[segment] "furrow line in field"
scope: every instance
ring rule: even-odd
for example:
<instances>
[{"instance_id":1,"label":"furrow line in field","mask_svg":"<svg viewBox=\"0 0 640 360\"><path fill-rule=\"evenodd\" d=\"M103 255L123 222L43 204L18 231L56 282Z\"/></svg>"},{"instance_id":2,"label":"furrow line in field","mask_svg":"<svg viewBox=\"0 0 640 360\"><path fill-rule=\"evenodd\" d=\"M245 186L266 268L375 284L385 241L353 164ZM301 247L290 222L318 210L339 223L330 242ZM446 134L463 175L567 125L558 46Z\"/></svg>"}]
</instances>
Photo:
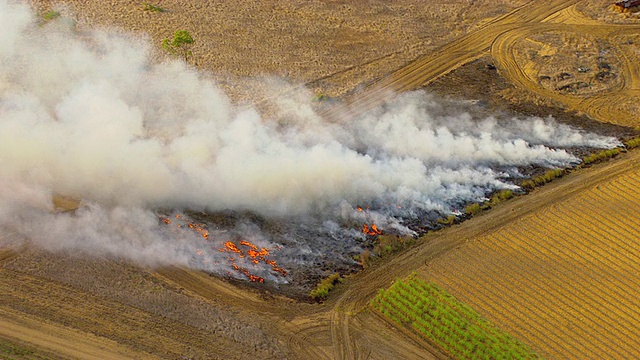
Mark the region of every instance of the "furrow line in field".
<instances>
[{"instance_id":1,"label":"furrow line in field","mask_svg":"<svg viewBox=\"0 0 640 360\"><path fill-rule=\"evenodd\" d=\"M640 189L634 187L636 186L640 187L640 185L634 185L616 181L589 192L587 198L595 197L601 201L603 206L615 210L621 207L637 212L637 201L640 197Z\"/></svg>"},{"instance_id":2,"label":"furrow line in field","mask_svg":"<svg viewBox=\"0 0 640 360\"><path fill-rule=\"evenodd\" d=\"M544 320L548 325L536 328L539 337L545 335L548 329L564 328L562 321L565 318L554 308L541 307L540 305L544 297L540 298L520 290L525 287L514 285L523 283L514 278L506 278L506 274L514 270L501 265L499 261L495 261L489 257L484 257L478 253L474 255L465 257L457 257L459 263L464 264L461 268L467 273L473 274L473 282L480 287L474 291L495 295L490 301L496 302L503 306L515 304L527 310L523 312L528 322L540 322L533 319ZM562 336L568 343L581 344L580 338L576 337L571 333L567 333ZM488 281L485 279L502 279L499 281ZM592 350L584 348L581 352L588 352ZM531 286L531 282L526 282L525 286ZM589 337L586 333L582 336ZM595 354L590 355L592 358Z\"/></svg>"},{"instance_id":3,"label":"furrow line in field","mask_svg":"<svg viewBox=\"0 0 640 360\"><path fill-rule=\"evenodd\" d=\"M443 276L434 276L431 272L423 275L446 288L460 300L468 304L478 311L484 317L491 320L495 324L507 331L526 344L540 351L540 348L534 345L543 344L554 349L563 349L567 347L566 344L559 343L557 337L551 337L545 332L534 331L533 327L522 324L528 324L532 321L529 316L522 312L510 303L500 305L484 293L488 290L481 288L477 288L467 289L465 286L469 283L475 281L464 274L457 274L457 276L449 276L445 274L439 274Z\"/></svg>"},{"instance_id":4,"label":"furrow line in field","mask_svg":"<svg viewBox=\"0 0 640 360\"><path fill-rule=\"evenodd\" d=\"M628 245L623 241L624 237L612 234L601 228L593 228L588 230L579 228L575 228L571 235L581 238L580 247L571 249L572 253L581 253L588 254L593 261L597 261L616 273L634 277L636 273L635 268L630 270L622 264L634 264L638 262L638 257L630 250ZM548 224L556 224L558 231L567 234L567 227L571 223L563 217L559 215L550 213L547 218ZM628 262L602 260L602 258L607 259L619 259L622 257L628 259ZM588 222L588 218L584 215L582 220ZM606 241L602 241L603 237Z\"/></svg>"},{"instance_id":5,"label":"furrow line in field","mask_svg":"<svg viewBox=\"0 0 640 360\"><path fill-rule=\"evenodd\" d=\"M623 257L629 260L630 263L638 263L639 259L635 251L627 241L623 241L623 239L634 239L633 235L626 227L628 223L620 222L614 227L610 225L614 218L610 217L605 218L596 211L591 211L587 214L583 213L577 213L575 209L571 208L566 208L565 213L571 214L577 218L581 219L582 222L590 225L587 232L586 228L578 227L574 227L581 236L587 236L593 239L599 239L606 238L608 241L616 244L618 248L617 252ZM603 243L600 239L599 243Z\"/></svg>"},{"instance_id":6,"label":"furrow line in field","mask_svg":"<svg viewBox=\"0 0 640 360\"><path fill-rule=\"evenodd\" d=\"M593 192L601 192L607 195L611 198L621 202L628 203L640 197L640 181L634 179L630 176L624 176L623 178L619 178L594 190ZM621 194L628 194L634 195L632 196L621 196ZM640 174L636 174L635 176L640 176Z\"/></svg>"},{"instance_id":7,"label":"furrow line in field","mask_svg":"<svg viewBox=\"0 0 640 360\"><path fill-rule=\"evenodd\" d=\"M617 260L621 257L626 258L628 261L621 263L620 261L609 261L607 264L616 268L625 269L628 273L629 269L622 266L621 264L637 264L640 259L637 254L637 252L633 247L635 241L629 242L624 239L632 239L626 231L624 223L620 223L616 227L612 227L606 220L597 222L598 225L594 226L594 220L591 213L588 215L581 213L582 217L581 220L590 224L589 229L575 227L575 236L580 236L583 243L589 240L588 246L581 246L580 250L586 252L596 252L595 257L603 257L603 254L616 259ZM548 220L558 224L559 229L566 229L571 225L570 221L556 213L548 213ZM565 213L577 214L574 211L568 209ZM631 270L635 274L635 267ZM595 247L599 251L594 251Z\"/></svg>"},{"instance_id":8,"label":"furrow line in field","mask_svg":"<svg viewBox=\"0 0 640 360\"><path fill-rule=\"evenodd\" d=\"M575 199L579 204L589 206L584 210L592 211L596 211L600 213L605 213L615 220L619 216L636 219L640 212L638 208L637 201L640 197L625 195L617 195L618 197L597 191L590 193L589 196L581 199ZM630 197L627 199L621 199L624 197Z\"/></svg>"},{"instance_id":9,"label":"furrow line in field","mask_svg":"<svg viewBox=\"0 0 640 360\"><path fill-rule=\"evenodd\" d=\"M557 222L564 224L560 229L566 230L570 229L574 234L582 236L589 236L590 239L598 239L596 243L602 244L602 238L606 238L609 243L615 244L616 248L616 253L619 253L633 263L637 263L639 259L636 253L631 247L628 242L621 240L626 239L633 238L631 232L626 228L628 223L619 221L611 216L604 218L596 211L579 211L578 208L582 208L584 204L579 202L576 206L570 206L560 210L561 212L548 212L549 215L555 216ZM567 219L572 217L580 220L583 226L578 226L573 222ZM547 221L542 218L538 221ZM561 213L565 216L557 215ZM615 227L610 224L615 223ZM583 225L587 224L588 228Z\"/></svg>"},{"instance_id":10,"label":"furrow line in field","mask_svg":"<svg viewBox=\"0 0 640 360\"><path fill-rule=\"evenodd\" d=\"M562 333L565 338L569 333L576 342L580 339L587 339L600 349L607 349L607 343L602 341L593 335L593 328L599 329L598 333L611 330L605 328L598 322L584 316L583 308L576 305L576 299L560 291L554 291L558 289L563 289L566 282L558 278L554 272L544 272L542 268L528 265L526 261L517 261L507 266L496 260L496 267L499 273L504 273L504 282L516 284L524 282L526 290L534 290L526 292L529 301L543 306L546 312L555 313L557 317L561 319L562 327L567 328L572 324L584 324L590 327L587 331L582 326ZM511 275L513 272L526 275L533 278L533 281L524 281ZM487 246L483 249L479 249L481 254L501 253ZM597 306L593 306L590 312L603 321L597 312ZM610 350L616 352L615 348ZM552 303L548 299L553 299Z\"/></svg>"},{"instance_id":11,"label":"furrow line in field","mask_svg":"<svg viewBox=\"0 0 640 360\"><path fill-rule=\"evenodd\" d=\"M617 284L613 284L617 291L613 290L610 282L604 283L594 276L589 272L584 272L576 273L576 271L570 268L570 269L573 274L573 278L577 279L581 276L586 276L590 278L589 285L598 284L602 288L607 288L611 290L608 294L608 296L612 297L620 303L623 303L624 295L629 293L629 291L623 289ZM537 247L529 246L528 250L533 253L536 252L540 254L544 254L552 260L554 261L554 264L564 264L565 262L563 258L559 256L560 252L567 259L574 258L576 253L572 251L567 251L558 247L557 247L552 251L546 247L543 252L541 247ZM625 319L635 319L637 315L633 314L628 314L623 309L614 306L614 310L622 311L626 314ZM529 232L535 233L537 232L539 237L546 237L546 234L538 232L538 231L539 230L529 229ZM598 294L592 294L587 292L591 297L595 296L600 297L603 301L607 302L609 301ZM600 270L597 274L603 274ZM588 299L582 299L582 301L586 301ZM582 259L583 263L585 260L583 257Z\"/></svg>"},{"instance_id":12,"label":"furrow line in field","mask_svg":"<svg viewBox=\"0 0 640 360\"><path fill-rule=\"evenodd\" d=\"M544 252L538 247L530 246L525 249L531 257L533 256L543 263L548 262L553 262L556 267L563 271L563 273L571 273L572 277L567 279L573 279L586 274L572 268L564 266L561 267L557 264L561 263L565 265L562 258L557 257L553 252ZM549 293L553 293L553 289L559 288L560 289L566 289L562 286L558 287L549 287ZM597 310L600 304L596 303L594 306L592 303L592 310ZM583 288L582 294L590 294L587 288ZM559 278L563 284L561 285L566 285L567 281L563 278ZM539 272L549 270L542 267L541 266ZM547 272L542 273L550 275L556 273L547 271ZM592 281L597 282L598 280L592 277ZM509 247L510 244L504 245ZM570 298L571 301L574 301Z\"/></svg>"},{"instance_id":13,"label":"furrow line in field","mask_svg":"<svg viewBox=\"0 0 640 360\"><path fill-rule=\"evenodd\" d=\"M557 271L548 271L543 266L535 267L527 266L525 261L519 261L515 264L525 271L527 275L535 274L546 283L553 282L553 285L542 287L537 280L526 284L532 289L538 289L533 296L544 292L552 298L564 305L564 309L568 308L580 314L577 316L571 313L577 320L575 323L589 325L593 328L602 328L597 334L611 333L615 333L618 327L610 324L612 323L601 310L603 305L590 298L592 297L591 288L584 286L581 282L570 280L579 278L585 275L572 268L563 267ZM537 247L530 247L528 255L535 257L539 260L538 263L542 264L547 261ZM585 310L598 319L598 321L593 321L590 316L579 316L584 315L582 310ZM569 285L575 296L570 296L562 291L567 289ZM613 319L616 324L624 323L624 319L629 317L620 317L620 319ZM630 342L637 343L637 338L624 335ZM512 242L506 240L502 246L508 246L514 250L518 250L510 246ZM550 258L549 260L556 262L560 260ZM546 296L539 300L544 303ZM571 276L562 276L570 272ZM606 343L600 345L606 347Z\"/></svg>"}]
</instances>

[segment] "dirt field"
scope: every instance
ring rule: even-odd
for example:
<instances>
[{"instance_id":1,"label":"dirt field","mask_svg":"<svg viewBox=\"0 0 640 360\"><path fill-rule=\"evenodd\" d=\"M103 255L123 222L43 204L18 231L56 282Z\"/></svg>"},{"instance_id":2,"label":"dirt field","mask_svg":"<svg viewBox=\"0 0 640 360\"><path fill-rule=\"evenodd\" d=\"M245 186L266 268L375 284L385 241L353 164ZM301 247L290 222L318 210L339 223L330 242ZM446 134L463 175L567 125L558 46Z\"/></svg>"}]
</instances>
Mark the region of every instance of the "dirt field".
<instances>
[{"instance_id":1,"label":"dirt field","mask_svg":"<svg viewBox=\"0 0 640 360\"><path fill-rule=\"evenodd\" d=\"M178 268L146 269L117 260L82 259L69 254L52 255L36 249L0 250L0 343L36 350L31 358L88 358L353 359L433 359L426 346L409 338L368 311L366 305L378 289L415 270L437 281L497 324L551 357L637 356L638 342L631 330L638 326L634 299L635 231L637 183L640 155L636 150L609 162L584 169L464 223L427 236L419 245L385 262L346 279L325 304L309 304L231 284L203 273ZM639 31L632 19L596 23L584 15L599 8L572 1L478 1L426 7L415 1L394 2L392 7L383 2L283 2L275 4L225 2L220 4L195 2L180 6L177 1L158 1L167 13L145 13L140 3L129 1L65 1L82 28L107 25L149 33L155 44L178 28L189 29L198 41L193 49L196 65L213 73L238 100L265 96L265 82L255 80L254 76L283 76L295 83L309 83L315 92L346 97L347 105L327 110L324 116L341 119L385 101L391 93L431 84L442 89L437 79L449 73L452 78L470 78L493 64L506 81L495 77L495 69L485 73L497 82L490 96L496 103L521 98L528 104L537 102L553 109L587 114L605 122L639 126L640 118L632 100L638 93L638 73L635 44L619 42ZM589 32L588 44L607 42L619 56L606 58L616 76L602 86L571 94L538 82L545 66L524 50L528 48L554 56L552 46L564 36L576 38L576 47L584 43L577 31ZM522 229L535 233L536 243L527 242ZM510 301L489 294L498 288ZM16 234L3 230L2 239L12 239ZM245 24L257 22L260 32L253 31ZM484 252L501 261L488 262ZM50 2L37 1L43 10ZM607 208L606 215L593 210ZM285 32L275 24L289 26Z\"/></svg>"}]
</instances>

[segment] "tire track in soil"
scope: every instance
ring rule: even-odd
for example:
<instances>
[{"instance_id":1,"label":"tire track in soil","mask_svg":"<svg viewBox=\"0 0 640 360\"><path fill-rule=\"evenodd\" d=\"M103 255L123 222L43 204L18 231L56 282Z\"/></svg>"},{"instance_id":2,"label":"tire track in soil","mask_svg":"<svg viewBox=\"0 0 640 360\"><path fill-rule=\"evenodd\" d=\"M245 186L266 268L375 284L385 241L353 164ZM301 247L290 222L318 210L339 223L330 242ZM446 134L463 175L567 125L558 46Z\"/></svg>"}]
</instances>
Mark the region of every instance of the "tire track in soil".
<instances>
[{"instance_id":1,"label":"tire track in soil","mask_svg":"<svg viewBox=\"0 0 640 360\"><path fill-rule=\"evenodd\" d=\"M593 95L585 95L581 96L565 94L543 88L536 80L529 77L518 62L514 47L517 42L535 34L554 31L565 33L586 33L608 41L622 33L627 35L632 33L640 35L640 26L632 24L605 24L587 18L576 10L573 4L556 17L552 16L546 19L550 23L542 24L527 24L527 26L511 29L501 34L496 38L491 47L491 55L495 65L503 76L510 82L520 88L533 93L545 99L550 99L564 105L567 109L588 114L597 120L621 125L636 126L640 123L640 117L620 107L626 99L638 95L638 84L640 80L640 64L629 57L619 46L615 46L620 60L620 75L623 81L617 86Z\"/></svg>"},{"instance_id":2,"label":"tire track in soil","mask_svg":"<svg viewBox=\"0 0 640 360\"><path fill-rule=\"evenodd\" d=\"M551 1L532 2L505 15L489 23L478 30L444 46L433 54L424 56L385 77L372 85L345 105L330 109L321 115L332 122L353 117L389 100L397 93L418 88L455 69L488 53L495 38L511 29L519 27L523 23L541 21L566 8L577 3L577 0L565 1ZM331 333L335 345L334 356L338 359L348 359L361 358L350 334L348 313L340 306L345 306L350 312L361 309L367 304L362 298L350 302L350 294L343 296L332 310Z\"/></svg>"}]
</instances>

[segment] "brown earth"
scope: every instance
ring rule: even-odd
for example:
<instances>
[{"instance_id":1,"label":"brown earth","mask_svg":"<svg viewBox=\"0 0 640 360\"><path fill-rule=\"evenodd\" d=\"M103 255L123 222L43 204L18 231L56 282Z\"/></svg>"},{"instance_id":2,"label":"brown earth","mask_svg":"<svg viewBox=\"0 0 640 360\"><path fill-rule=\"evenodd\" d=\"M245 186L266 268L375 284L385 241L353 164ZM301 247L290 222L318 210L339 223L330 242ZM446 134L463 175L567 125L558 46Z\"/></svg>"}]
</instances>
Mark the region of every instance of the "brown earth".
<instances>
[{"instance_id":1,"label":"brown earth","mask_svg":"<svg viewBox=\"0 0 640 360\"><path fill-rule=\"evenodd\" d=\"M526 108L537 101L554 110L588 114L602 121L618 123L621 115L634 113L623 106L610 106L601 110L600 105L635 94L638 71L628 52L611 34L621 26L587 21L571 6L578 1L506 1L499 7L492 1L470 7L467 0L429 8L415 1L397 2L392 7L382 2L285 2L263 6L261 2L226 2L222 4L195 2L181 6L172 0L157 3L171 11L164 13L145 13L138 2L116 1L105 2L65 1L78 18L81 28L96 24L148 32L155 44L178 28L187 28L199 41L193 50L197 65L214 73L238 99L262 92L266 83L246 78L261 75L285 75L300 83L312 83L316 91L332 95L348 94L346 105L326 112L327 117L342 119L347 114L361 112L389 98L388 91L397 92L436 83L445 73L465 86L464 79L485 76L493 81L488 99L499 109L509 108L502 101ZM317 359L326 358L417 359L434 358L427 346L399 332L368 310L367 304L378 288L446 256L454 257L467 240L479 238L528 215L539 213L554 204L563 204L587 190L638 169L640 153L635 150L605 164L584 169L454 227L425 236L417 246L346 279L325 304L309 304L231 284L206 274L179 268L151 269L138 267L116 259L84 259L68 254L50 254L36 249L0 250L0 343L38 350L30 357L69 358L284 358ZM519 57L515 49L541 33L575 33L575 29L588 31L614 44L621 55L617 68L624 85L583 97L541 86L523 70L530 59ZM246 24L259 20L264 33L250 32ZM351 90L385 74L389 75L357 92ZM12 232L2 230L3 243L17 240ZM487 67L493 63L506 82ZM626 125L640 125L636 114ZM273 25L290 24L285 33ZM633 25L628 25L629 36L639 30ZM514 101L519 94L526 98L522 105ZM438 24L424 19L448 20ZM393 71L416 57L416 61ZM42 6L48 6L49 1L37 1ZM335 42L344 42L342 49Z\"/></svg>"}]
</instances>

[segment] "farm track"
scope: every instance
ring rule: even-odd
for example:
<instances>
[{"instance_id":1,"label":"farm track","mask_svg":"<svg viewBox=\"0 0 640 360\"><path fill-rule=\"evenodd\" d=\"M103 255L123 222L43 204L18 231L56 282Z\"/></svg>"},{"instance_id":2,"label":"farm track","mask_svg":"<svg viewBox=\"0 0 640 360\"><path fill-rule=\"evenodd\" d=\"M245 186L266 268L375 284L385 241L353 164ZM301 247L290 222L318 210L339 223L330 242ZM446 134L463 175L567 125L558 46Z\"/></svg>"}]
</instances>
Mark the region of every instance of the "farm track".
<instances>
[{"instance_id":1,"label":"farm track","mask_svg":"<svg viewBox=\"0 0 640 360\"><path fill-rule=\"evenodd\" d=\"M615 46L617 55L621 62L621 76L623 80L619 86L591 95L578 96L545 89L539 84L537 79L533 79L528 76L518 61L514 46L521 40L536 34L556 32L592 35L603 40L610 41L621 34L640 34L640 25L602 24L586 17L577 11L575 4L558 13L546 19L544 24L530 24L526 26L504 32L497 37L491 47L491 55L497 68L508 81L519 87L535 94L542 98L551 100L563 105L566 109L585 113L600 121L627 126L637 126L640 122L640 118L637 113L625 109L620 105L626 103L630 99L640 95L640 65L637 60L624 51L619 46Z\"/></svg>"},{"instance_id":2,"label":"farm track","mask_svg":"<svg viewBox=\"0 0 640 360\"><path fill-rule=\"evenodd\" d=\"M386 287L395 279L416 271L428 279L432 279L505 330L551 358L640 358L640 341L632 331L640 326L638 299L640 279L636 271L640 257L637 199L640 195L640 152L635 151L560 179L528 195L502 204L489 212L428 237L423 243L382 264L348 278L324 305L301 304L280 299L265 300L259 294L191 270L172 268L156 270L151 275L205 303L231 309L240 316L255 316L282 341L281 347L294 359L421 359L436 358L418 341L406 337L366 308L378 288ZM239 344L221 342L220 337L110 299L93 296L90 292L3 268L21 253L0 248L0 330L0 338L17 338L63 357L104 358L142 358L191 352L196 356L212 350L243 358ZM639 95L639 67L622 49L618 49L624 61L622 86L598 96L578 98L547 91L526 75L514 54L513 45L525 36L548 31L590 31L609 38L622 28L640 33L640 26L600 24L581 15L575 8L576 0L533 1L430 54L420 58L347 99L347 105L325 112L324 117L339 122L373 108L403 91L415 89L483 55L491 54L500 73L517 86L563 104L569 109L585 112L603 121L638 125L638 119L621 113L614 102L625 97ZM4 230L1 236L17 236Z\"/></svg>"},{"instance_id":3,"label":"farm track","mask_svg":"<svg viewBox=\"0 0 640 360\"><path fill-rule=\"evenodd\" d=\"M478 30L460 38L438 49L431 54L425 55L367 87L361 92L348 99L346 105L334 108L323 114L325 118L336 121L353 117L363 113L391 99L398 93L419 88L467 63L487 54L491 48L494 40L500 35L510 31L515 31L527 24L537 24L567 7L577 3L577 0L548 0L531 2L488 23Z\"/></svg>"}]
</instances>

